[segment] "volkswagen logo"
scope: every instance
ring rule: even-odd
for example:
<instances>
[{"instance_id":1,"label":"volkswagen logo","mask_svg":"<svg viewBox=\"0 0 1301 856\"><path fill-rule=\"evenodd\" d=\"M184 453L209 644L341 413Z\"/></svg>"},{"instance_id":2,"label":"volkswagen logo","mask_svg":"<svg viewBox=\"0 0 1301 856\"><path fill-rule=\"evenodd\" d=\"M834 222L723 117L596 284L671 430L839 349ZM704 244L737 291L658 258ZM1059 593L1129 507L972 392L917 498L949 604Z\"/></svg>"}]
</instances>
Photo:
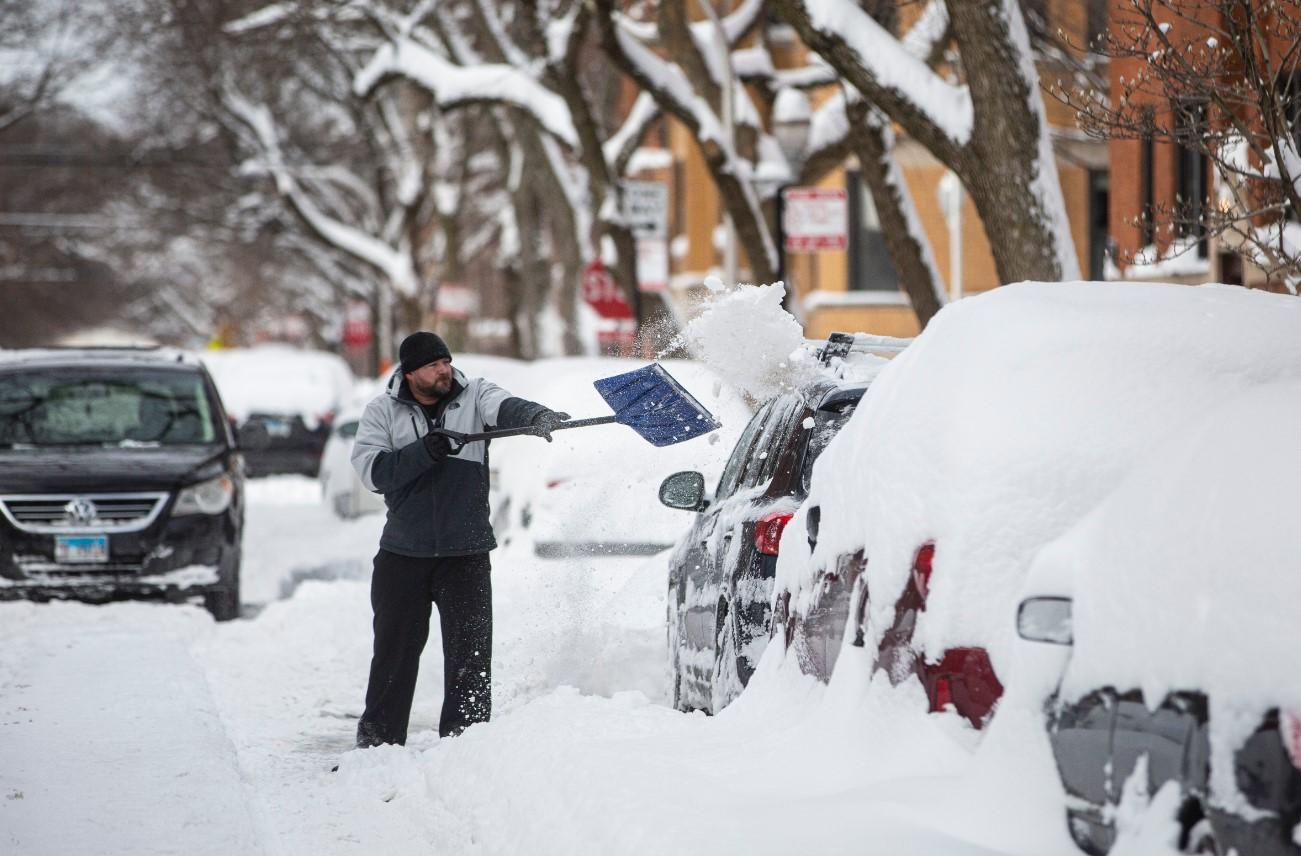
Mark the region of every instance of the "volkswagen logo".
<instances>
[{"instance_id":1,"label":"volkswagen logo","mask_svg":"<svg viewBox=\"0 0 1301 856\"><path fill-rule=\"evenodd\" d=\"M73 525L88 525L98 518L96 505L90 499L83 497L76 497L65 505L64 511L67 522Z\"/></svg>"}]
</instances>

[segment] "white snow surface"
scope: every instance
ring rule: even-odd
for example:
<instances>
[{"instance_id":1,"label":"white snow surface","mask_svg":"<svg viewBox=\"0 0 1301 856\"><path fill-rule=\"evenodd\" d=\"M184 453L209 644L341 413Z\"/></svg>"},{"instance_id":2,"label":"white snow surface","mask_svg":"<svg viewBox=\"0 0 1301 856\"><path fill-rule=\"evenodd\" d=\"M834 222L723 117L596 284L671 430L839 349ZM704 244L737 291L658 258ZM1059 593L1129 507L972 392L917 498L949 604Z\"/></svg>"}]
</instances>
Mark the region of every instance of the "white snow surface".
<instances>
[{"instance_id":1,"label":"white snow surface","mask_svg":"<svg viewBox=\"0 0 1301 856\"><path fill-rule=\"evenodd\" d=\"M775 854L853 850L869 839L885 853L1068 855L1052 771L1035 751L1043 731L1036 721L1010 732L996 768L974 783L960 725L947 716L910 717L916 701L903 686L866 698L862 668L824 688L777 660L766 662L744 696L716 718L668 709L664 616L665 558L544 561L506 549L494 552L494 719L451 741L435 736L442 681L436 621L422 664L408 746L351 750L364 692L371 641L367 580L378 533L377 517L340 524L319 502L313 481L284 477L250 483L244 619L219 625L194 606L0 603L0 851L17 856L179 853L195 856L260 853L311 856L463 854Z\"/></svg>"},{"instance_id":2,"label":"white snow surface","mask_svg":"<svg viewBox=\"0 0 1301 856\"><path fill-rule=\"evenodd\" d=\"M1006 687L1013 676L1014 611L1029 564L1041 547L1063 533L1114 491L1136 466L1213 407L1253 387L1301 379L1301 306L1291 298L1224 286L1082 283L1021 283L948 305L907 350L882 371L852 418L816 463L810 498L786 529L779 558L777 589L795 592L797 606L806 606L816 570L862 547L868 557L869 649L889 625L918 547L931 540L937 545L927 608L920 616L914 643L931 657L955 646L984 646ZM821 506L821 523L816 552L808 554L805 513L813 505Z\"/></svg>"}]
</instances>

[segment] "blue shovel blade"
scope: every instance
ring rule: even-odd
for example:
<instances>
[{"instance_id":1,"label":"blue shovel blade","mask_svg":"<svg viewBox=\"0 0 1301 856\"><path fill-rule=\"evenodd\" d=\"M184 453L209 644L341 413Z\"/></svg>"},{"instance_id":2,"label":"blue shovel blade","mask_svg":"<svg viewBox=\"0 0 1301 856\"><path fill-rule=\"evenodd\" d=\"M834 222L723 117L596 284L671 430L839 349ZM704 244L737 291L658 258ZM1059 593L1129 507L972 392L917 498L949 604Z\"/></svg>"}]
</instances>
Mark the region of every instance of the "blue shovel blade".
<instances>
[{"instance_id":1,"label":"blue shovel blade","mask_svg":"<svg viewBox=\"0 0 1301 856\"><path fill-rule=\"evenodd\" d=\"M617 421L630 427L655 446L666 446L685 441L718 429L722 424L660 365L655 363L634 371L597 380L593 386L614 411Z\"/></svg>"}]
</instances>

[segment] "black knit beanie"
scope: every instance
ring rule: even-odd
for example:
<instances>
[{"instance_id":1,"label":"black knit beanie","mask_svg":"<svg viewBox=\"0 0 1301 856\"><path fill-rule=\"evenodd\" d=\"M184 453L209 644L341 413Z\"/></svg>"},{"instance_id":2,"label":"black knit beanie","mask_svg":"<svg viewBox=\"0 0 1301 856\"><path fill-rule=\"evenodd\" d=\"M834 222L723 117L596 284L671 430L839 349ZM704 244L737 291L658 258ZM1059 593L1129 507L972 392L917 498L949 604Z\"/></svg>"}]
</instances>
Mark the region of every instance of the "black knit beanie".
<instances>
[{"instance_id":1,"label":"black knit beanie","mask_svg":"<svg viewBox=\"0 0 1301 856\"><path fill-rule=\"evenodd\" d=\"M411 372L440 359L451 359L451 353L444 341L435 333L424 331L419 331L406 337L402 342L399 349L400 364L404 373Z\"/></svg>"}]
</instances>

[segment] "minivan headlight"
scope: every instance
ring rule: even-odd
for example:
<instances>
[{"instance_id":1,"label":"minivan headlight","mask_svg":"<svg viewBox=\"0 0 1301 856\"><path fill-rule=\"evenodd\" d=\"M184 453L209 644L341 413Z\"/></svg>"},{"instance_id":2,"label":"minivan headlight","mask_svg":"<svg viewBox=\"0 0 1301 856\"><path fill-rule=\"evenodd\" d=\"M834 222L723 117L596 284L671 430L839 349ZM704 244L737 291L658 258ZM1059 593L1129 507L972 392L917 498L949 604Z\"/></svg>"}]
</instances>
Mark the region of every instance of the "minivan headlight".
<instances>
[{"instance_id":1,"label":"minivan headlight","mask_svg":"<svg viewBox=\"0 0 1301 856\"><path fill-rule=\"evenodd\" d=\"M234 492L234 483L230 476L224 475L186 487L180 491L173 513L174 516L197 514L217 515L223 512L230 506Z\"/></svg>"}]
</instances>

